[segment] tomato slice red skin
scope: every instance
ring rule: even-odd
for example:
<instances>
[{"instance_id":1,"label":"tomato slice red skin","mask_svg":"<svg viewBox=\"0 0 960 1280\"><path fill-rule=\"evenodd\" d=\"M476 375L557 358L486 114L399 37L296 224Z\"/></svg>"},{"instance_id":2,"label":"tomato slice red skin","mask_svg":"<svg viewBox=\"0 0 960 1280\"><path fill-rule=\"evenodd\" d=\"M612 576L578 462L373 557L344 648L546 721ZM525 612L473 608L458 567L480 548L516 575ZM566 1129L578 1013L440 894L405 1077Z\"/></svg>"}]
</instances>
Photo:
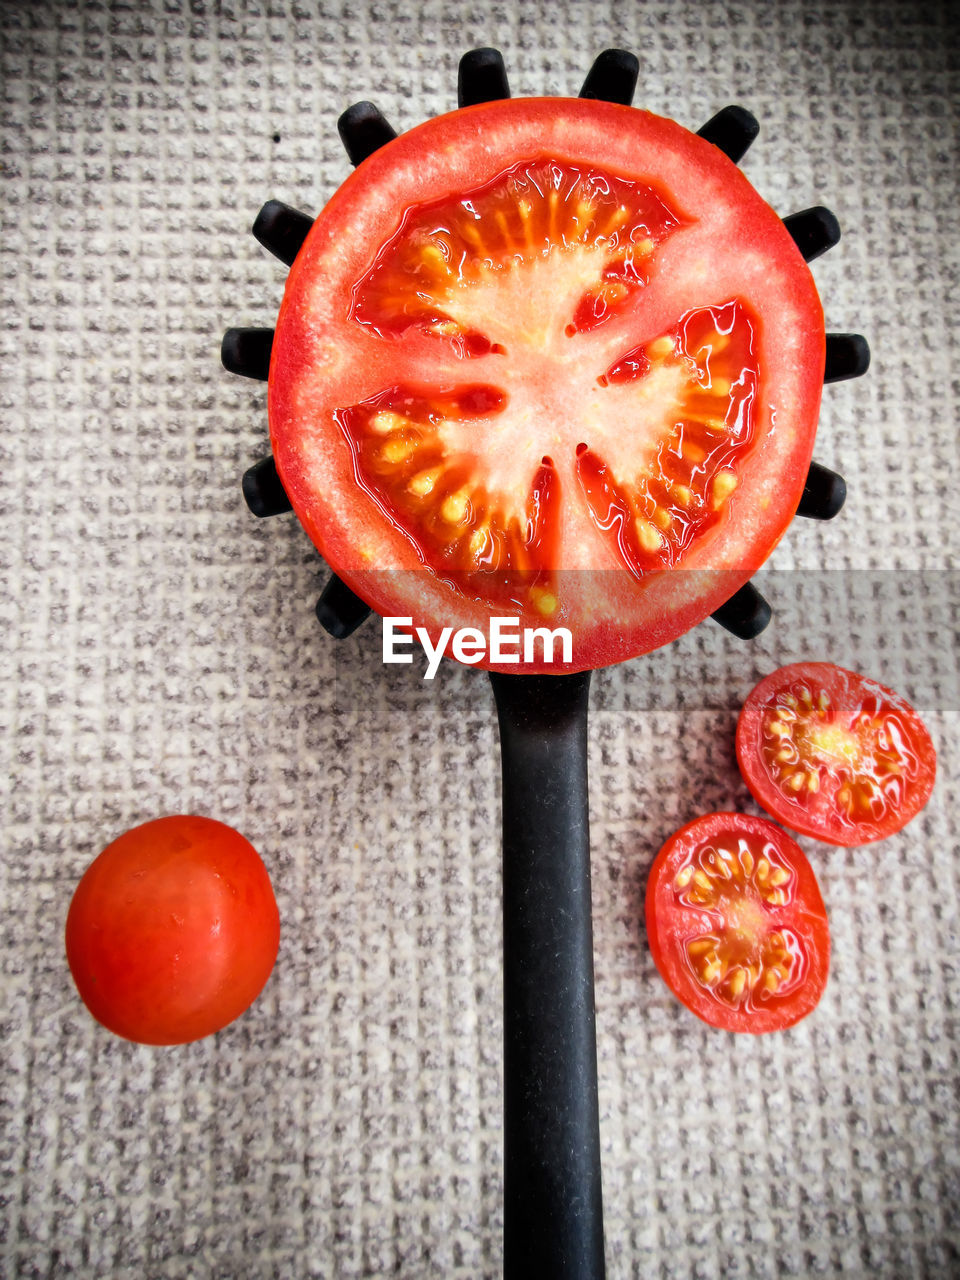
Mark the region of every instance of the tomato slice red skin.
<instances>
[{"instance_id":1,"label":"tomato slice red skin","mask_svg":"<svg viewBox=\"0 0 960 1280\"><path fill-rule=\"evenodd\" d=\"M427 572L415 549L357 482L349 449L331 422L336 410L363 400L369 384L351 372L347 331L352 286L368 269L378 249L395 233L404 205L456 196L522 160L551 155L577 164L592 160L626 176L645 178L644 164L632 174L625 160L642 140L648 155L670 156L665 170L682 188L671 194L684 211L691 202L705 209L726 200L733 210L725 253L728 267L741 254L760 253L771 262L769 298L759 316L758 343L780 389L774 396L777 428L766 433L744 475L731 518L687 557L681 570L654 576L644 593L635 593L627 574L610 574L603 608L581 605L574 589L572 615L553 618L546 625L568 625L574 633L574 660L566 665L537 662L499 667L485 659L479 665L512 672L582 670L625 660L671 641L723 604L763 563L789 524L803 488L812 450L822 386L824 342L822 309L808 269L779 219L720 150L671 122L629 107L586 100L518 99L475 106L425 123L372 154L344 183L318 217L290 273L273 343L269 388L271 440L280 476L297 515L325 559L348 585L382 615L410 616L436 640L444 625L487 627L491 613L518 612L522 626L545 626L539 614L495 608L455 593L441 575ZM395 380L396 344L369 344L369 361L383 361L382 386ZM571 452L582 433L581 423L562 424ZM412 362L421 367L425 347L414 339L407 344ZM587 572L611 567L591 563Z\"/></svg>"},{"instance_id":2,"label":"tomato slice red skin","mask_svg":"<svg viewBox=\"0 0 960 1280\"><path fill-rule=\"evenodd\" d=\"M899 832L923 809L932 794L936 773L936 751L929 733L917 712L901 695L874 680L831 663L805 662L783 666L766 677L749 693L739 716L736 737L736 752L741 773L754 799L774 818L792 830L833 845L851 847L879 840ZM845 727L855 708L868 700L895 716L898 736L902 734L911 762L897 806L886 808L876 821L864 816L851 817L837 804L838 788L821 785L814 797L804 793L801 803L779 784L763 751L765 717L780 695L798 686L809 687L815 701L822 692L828 696L831 713L836 712Z\"/></svg>"},{"instance_id":3,"label":"tomato slice red skin","mask_svg":"<svg viewBox=\"0 0 960 1280\"><path fill-rule=\"evenodd\" d=\"M268 873L254 847L232 828L208 817L177 815L150 821L126 832L104 849L80 879L68 912L65 935L68 962L81 997L95 1019L117 1035L142 1044L166 1045L190 1042L220 1030L245 1011L261 991L272 970L279 946L279 916Z\"/></svg>"},{"instance_id":4,"label":"tomato slice red skin","mask_svg":"<svg viewBox=\"0 0 960 1280\"><path fill-rule=\"evenodd\" d=\"M786 832L766 819L740 813L720 812L698 817L670 836L656 856L648 877L645 904L646 929L652 956L664 981L678 999L699 1018L715 1028L738 1033L761 1034L788 1029L812 1012L819 1002L827 982L830 958L830 939L826 910L813 870L801 849ZM755 841L769 842L775 848L777 859L793 876L792 901L787 907L772 909L771 927L786 925L796 936L804 952L805 971L802 983L783 995L766 996L759 1007L734 1007L720 1002L697 982L683 952L684 941L692 935L691 911L679 908L675 889L676 877L694 854L720 837L733 833Z\"/></svg>"}]
</instances>

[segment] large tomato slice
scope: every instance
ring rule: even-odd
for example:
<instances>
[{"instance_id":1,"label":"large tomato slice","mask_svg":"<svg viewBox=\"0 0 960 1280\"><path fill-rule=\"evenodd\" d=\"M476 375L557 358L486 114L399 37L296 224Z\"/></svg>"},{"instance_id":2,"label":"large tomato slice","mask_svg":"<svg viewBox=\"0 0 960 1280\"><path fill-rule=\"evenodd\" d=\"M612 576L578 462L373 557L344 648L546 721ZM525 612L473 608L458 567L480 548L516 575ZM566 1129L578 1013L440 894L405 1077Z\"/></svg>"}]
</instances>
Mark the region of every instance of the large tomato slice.
<instances>
[{"instance_id":1,"label":"large tomato slice","mask_svg":"<svg viewBox=\"0 0 960 1280\"><path fill-rule=\"evenodd\" d=\"M499 100L428 121L374 153L348 178L316 220L289 276L274 340L269 381L269 414L275 462L295 510L329 565L363 598L384 615L409 616L433 636L445 625L484 627L492 615L519 617L522 626L568 626L574 638L572 670L605 665L667 643L721 605L765 559L795 512L811 457L824 368L824 317L810 272L781 221L719 149L670 121L628 107L592 100Z\"/></svg>"},{"instance_id":2,"label":"large tomato slice","mask_svg":"<svg viewBox=\"0 0 960 1280\"><path fill-rule=\"evenodd\" d=\"M875 681L832 664L810 662L784 666L761 681L748 696L737 724L736 749L741 771L755 799L778 820L794 830L836 845L849 846L871 842L901 830L928 802L934 783L937 756L929 734L915 710L899 695Z\"/></svg>"},{"instance_id":3,"label":"large tomato slice","mask_svg":"<svg viewBox=\"0 0 960 1280\"><path fill-rule=\"evenodd\" d=\"M794 839L766 819L735 813L713 813L694 820L668 838L651 867L646 894L646 924L652 955L667 985L688 1008L711 1025L731 1031L759 1033L787 1028L808 1014L818 1003L826 984L829 965L829 928L823 901L811 866Z\"/></svg>"}]
</instances>

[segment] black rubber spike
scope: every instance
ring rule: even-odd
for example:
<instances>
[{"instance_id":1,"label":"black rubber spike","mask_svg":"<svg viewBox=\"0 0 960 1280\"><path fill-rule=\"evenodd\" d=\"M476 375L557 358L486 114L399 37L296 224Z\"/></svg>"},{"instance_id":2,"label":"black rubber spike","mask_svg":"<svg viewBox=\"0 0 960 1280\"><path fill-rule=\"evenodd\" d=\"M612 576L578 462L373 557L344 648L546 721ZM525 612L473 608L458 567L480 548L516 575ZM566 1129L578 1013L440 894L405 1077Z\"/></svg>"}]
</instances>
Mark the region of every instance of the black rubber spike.
<instances>
[{"instance_id":1,"label":"black rubber spike","mask_svg":"<svg viewBox=\"0 0 960 1280\"><path fill-rule=\"evenodd\" d=\"M314 221L307 215L277 200L270 200L263 205L253 225L252 231L255 239L288 267L292 265Z\"/></svg>"},{"instance_id":2,"label":"black rubber spike","mask_svg":"<svg viewBox=\"0 0 960 1280\"><path fill-rule=\"evenodd\" d=\"M811 462L802 495L796 511L797 516L822 520L828 520L834 518L844 506L847 490L845 481L841 475L815 462Z\"/></svg>"},{"instance_id":3,"label":"black rubber spike","mask_svg":"<svg viewBox=\"0 0 960 1280\"><path fill-rule=\"evenodd\" d=\"M249 510L256 516L261 518L281 514L293 509L280 479L273 457L268 456L247 470L242 477L242 492Z\"/></svg>"},{"instance_id":4,"label":"black rubber spike","mask_svg":"<svg viewBox=\"0 0 960 1280\"><path fill-rule=\"evenodd\" d=\"M758 135L760 127L756 118L746 109L737 105L729 105L717 113L698 130L698 135L717 147L735 163L739 162Z\"/></svg>"},{"instance_id":5,"label":"black rubber spike","mask_svg":"<svg viewBox=\"0 0 960 1280\"><path fill-rule=\"evenodd\" d=\"M224 368L230 372L263 381L267 381L274 333L272 328L231 328L224 333L221 346L221 360Z\"/></svg>"},{"instance_id":6,"label":"black rubber spike","mask_svg":"<svg viewBox=\"0 0 960 1280\"><path fill-rule=\"evenodd\" d=\"M384 145L396 138L397 133L374 104L368 101L360 101L343 112L338 121L338 131L351 163L356 166Z\"/></svg>"},{"instance_id":7,"label":"black rubber spike","mask_svg":"<svg viewBox=\"0 0 960 1280\"><path fill-rule=\"evenodd\" d=\"M826 337L826 350L824 383L832 383L859 377L866 373L870 365L870 350L867 341L862 335L854 334L828 333Z\"/></svg>"},{"instance_id":8,"label":"black rubber spike","mask_svg":"<svg viewBox=\"0 0 960 1280\"><path fill-rule=\"evenodd\" d=\"M743 640L750 640L759 635L768 625L773 614L769 604L756 588L749 581L735 593L728 601L712 614L713 619L728 631Z\"/></svg>"},{"instance_id":9,"label":"black rubber spike","mask_svg":"<svg viewBox=\"0 0 960 1280\"><path fill-rule=\"evenodd\" d=\"M504 61L501 53L496 49L484 47L469 51L463 55L459 63L457 96L459 108L511 97Z\"/></svg>"},{"instance_id":10,"label":"black rubber spike","mask_svg":"<svg viewBox=\"0 0 960 1280\"><path fill-rule=\"evenodd\" d=\"M784 218L783 222L807 262L812 261L837 244L841 237L840 226L834 214L823 206L815 206Z\"/></svg>"},{"instance_id":11,"label":"black rubber spike","mask_svg":"<svg viewBox=\"0 0 960 1280\"><path fill-rule=\"evenodd\" d=\"M629 106L632 102L639 74L639 61L633 53L619 49L607 49L600 53L594 61L579 93L580 98L606 101Z\"/></svg>"},{"instance_id":12,"label":"black rubber spike","mask_svg":"<svg viewBox=\"0 0 960 1280\"><path fill-rule=\"evenodd\" d=\"M363 623L372 610L336 575L332 575L322 592L316 607L317 618L325 631L335 639L346 639Z\"/></svg>"}]
</instances>

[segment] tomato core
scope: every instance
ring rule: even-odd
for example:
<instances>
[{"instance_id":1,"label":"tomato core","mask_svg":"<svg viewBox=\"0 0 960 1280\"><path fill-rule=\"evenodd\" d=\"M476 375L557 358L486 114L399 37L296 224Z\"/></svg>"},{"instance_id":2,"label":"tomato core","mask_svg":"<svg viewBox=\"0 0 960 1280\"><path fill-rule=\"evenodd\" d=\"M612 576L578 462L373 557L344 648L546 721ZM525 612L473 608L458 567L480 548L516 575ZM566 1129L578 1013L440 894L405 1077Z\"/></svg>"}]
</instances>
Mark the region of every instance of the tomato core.
<instances>
[{"instance_id":1,"label":"tomato core","mask_svg":"<svg viewBox=\"0 0 960 1280\"><path fill-rule=\"evenodd\" d=\"M752 1008L756 1002L766 1000L774 990L785 994L802 979L803 946L789 928L777 925L768 908L790 906L792 873L777 860L775 852L768 844L759 849L744 837L719 838L692 854L675 876L674 889L680 917L692 931L684 940L684 951L694 979L701 988L725 1006ZM709 927L704 929L705 915L709 916Z\"/></svg>"},{"instance_id":2,"label":"tomato core","mask_svg":"<svg viewBox=\"0 0 960 1280\"><path fill-rule=\"evenodd\" d=\"M353 319L385 339L416 329L480 373L487 381L424 389L411 383L392 386L337 413L360 485L414 544L423 561L457 573L461 585L550 616L558 606L562 501L581 502L634 577L676 564L692 541L717 522L738 484L737 466L751 451L757 370L748 308L737 302L690 311L671 327L609 360L620 343L587 341L644 290L657 248L681 221L649 186L551 161L515 166L475 191L407 210L395 234L353 290ZM542 455L542 433L531 426L562 417L579 421L584 438ZM635 424L627 446L622 438L625 419Z\"/></svg>"}]
</instances>

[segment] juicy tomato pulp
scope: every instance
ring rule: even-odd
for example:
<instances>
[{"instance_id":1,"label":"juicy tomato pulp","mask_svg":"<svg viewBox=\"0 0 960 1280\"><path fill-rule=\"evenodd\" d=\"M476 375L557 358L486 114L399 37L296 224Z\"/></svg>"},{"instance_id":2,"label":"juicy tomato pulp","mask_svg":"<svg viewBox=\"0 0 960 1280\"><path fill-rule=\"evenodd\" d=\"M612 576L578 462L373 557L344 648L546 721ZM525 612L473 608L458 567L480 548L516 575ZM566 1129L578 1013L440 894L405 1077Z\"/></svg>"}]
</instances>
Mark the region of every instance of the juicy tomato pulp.
<instances>
[{"instance_id":1,"label":"juicy tomato pulp","mask_svg":"<svg viewBox=\"0 0 960 1280\"><path fill-rule=\"evenodd\" d=\"M650 873L646 896L646 923L652 955L663 978L675 995L703 1021L725 1030L759 1033L782 1029L796 1023L816 1006L825 987L829 964L829 932L825 908L812 868L797 844L786 833L765 819L734 813L715 813L696 819L670 837L657 856Z\"/></svg>"},{"instance_id":2,"label":"juicy tomato pulp","mask_svg":"<svg viewBox=\"0 0 960 1280\"><path fill-rule=\"evenodd\" d=\"M876 840L899 831L924 807L932 792L936 766L935 751L928 732L914 709L899 695L875 681L828 663L801 663L782 667L759 683L746 700L738 722L736 748L741 771L755 799L776 818L794 830L836 845L853 846Z\"/></svg>"},{"instance_id":3,"label":"juicy tomato pulp","mask_svg":"<svg viewBox=\"0 0 960 1280\"><path fill-rule=\"evenodd\" d=\"M518 617L524 625L570 628L574 670L618 661L670 641L722 604L765 559L796 509L812 450L824 363L823 316L811 275L784 226L722 152L673 123L623 106L584 100L512 100L457 111L403 135L363 162L319 215L290 273L273 346L269 390L272 443L279 473L296 512L332 568L382 614L409 616L434 636L445 625L482 627L494 615Z\"/></svg>"}]
</instances>

